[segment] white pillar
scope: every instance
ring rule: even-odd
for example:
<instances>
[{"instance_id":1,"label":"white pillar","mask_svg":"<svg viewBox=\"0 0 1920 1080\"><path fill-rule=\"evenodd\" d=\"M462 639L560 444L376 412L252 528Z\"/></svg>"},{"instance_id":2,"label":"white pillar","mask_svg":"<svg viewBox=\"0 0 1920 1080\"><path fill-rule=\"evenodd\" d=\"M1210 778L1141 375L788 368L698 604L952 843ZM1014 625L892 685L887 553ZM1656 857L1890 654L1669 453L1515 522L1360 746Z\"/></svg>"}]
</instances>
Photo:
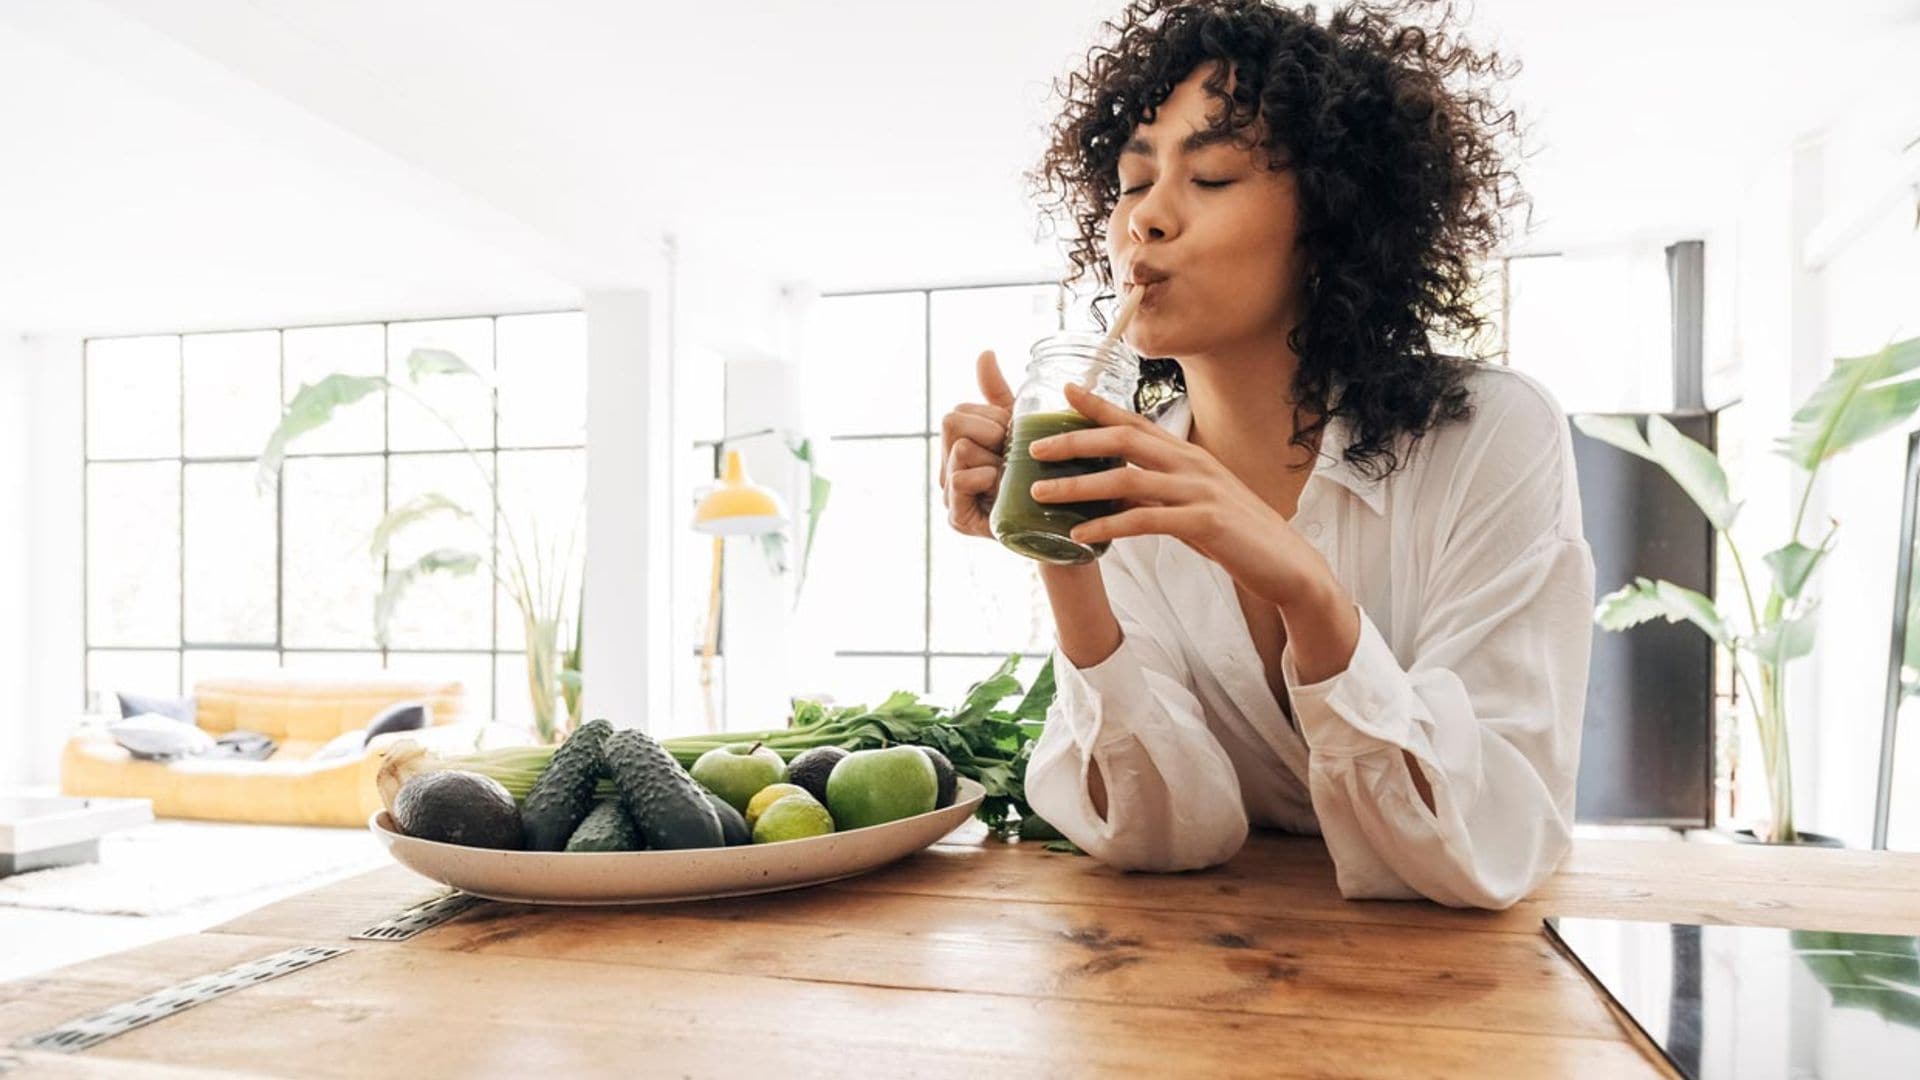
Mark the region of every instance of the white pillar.
<instances>
[{"instance_id":1,"label":"white pillar","mask_svg":"<svg viewBox=\"0 0 1920 1080\"><path fill-rule=\"evenodd\" d=\"M27 582L26 609L27 642L23 653L4 652L25 657L26 704L21 748L25 783L48 786L57 783L59 753L84 710L83 527L82 342L72 337L28 338L18 346L25 374L27 512L17 533L25 537Z\"/></svg>"},{"instance_id":2,"label":"white pillar","mask_svg":"<svg viewBox=\"0 0 1920 1080\"><path fill-rule=\"evenodd\" d=\"M670 698L667 551L669 511L667 473L674 424L669 408L669 299L665 288L588 291L585 296L588 342L587 490L583 717L605 716L616 726L661 730Z\"/></svg>"},{"instance_id":3,"label":"white pillar","mask_svg":"<svg viewBox=\"0 0 1920 1080\"><path fill-rule=\"evenodd\" d=\"M26 342L15 333L0 334L0 518L9 523L0 529L0 786L26 783L30 766L26 747L31 721L29 681L30 606L29 534L25 524L31 520L30 489L30 383Z\"/></svg>"}]
</instances>

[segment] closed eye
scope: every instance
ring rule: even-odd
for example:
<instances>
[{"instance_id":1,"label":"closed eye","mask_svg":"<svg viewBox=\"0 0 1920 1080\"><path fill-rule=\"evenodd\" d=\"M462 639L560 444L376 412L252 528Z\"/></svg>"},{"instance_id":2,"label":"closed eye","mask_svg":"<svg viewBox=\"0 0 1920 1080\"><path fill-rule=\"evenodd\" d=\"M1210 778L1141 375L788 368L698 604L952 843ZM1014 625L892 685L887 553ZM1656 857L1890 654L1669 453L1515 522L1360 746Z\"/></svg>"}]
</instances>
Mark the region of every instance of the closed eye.
<instances>
[{"instance_id":1,"label":"closed eye","mask_svg":"<svg viewBox=\"0 0 1920 1080\"><path fill-rule=\"evenodd\" d=\"M1196 186L1206 189L1217 189L1229 186L1236 181L1230 180L1209 180L1196 178L1192 181ZM1129 187L1123 187L1119 193L1122 197L1138 194L1151 187L1151 183L1143 183Z\"/></svg>"}]
</instances>

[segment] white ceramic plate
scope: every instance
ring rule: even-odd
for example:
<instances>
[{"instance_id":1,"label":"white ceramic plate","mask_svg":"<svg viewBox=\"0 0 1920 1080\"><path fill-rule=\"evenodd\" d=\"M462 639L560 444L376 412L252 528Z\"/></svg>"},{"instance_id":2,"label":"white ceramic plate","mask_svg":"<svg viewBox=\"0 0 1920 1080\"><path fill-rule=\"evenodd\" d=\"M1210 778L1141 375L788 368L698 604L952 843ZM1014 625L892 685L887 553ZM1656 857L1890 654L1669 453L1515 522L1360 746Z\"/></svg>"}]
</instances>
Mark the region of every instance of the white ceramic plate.
<instances>
[{"instance_id":1,"label":"white ceramic plate","mask_svg":"<svg viewBox=\"0 0 1920 1080\"><path fill-rule=\"evenodd\" d=\"M954 805L886 824L799 840L721 848L613 853L522 852L468 847L418 839L399 833L385 809L374 814L368 825L397 861L421 875L481 897L512 902L576 905L656 903L745 895L801 887L858 875L919 851L966 822L985 795L980 783L961 777Z\"/></svg>"}]
</instances>

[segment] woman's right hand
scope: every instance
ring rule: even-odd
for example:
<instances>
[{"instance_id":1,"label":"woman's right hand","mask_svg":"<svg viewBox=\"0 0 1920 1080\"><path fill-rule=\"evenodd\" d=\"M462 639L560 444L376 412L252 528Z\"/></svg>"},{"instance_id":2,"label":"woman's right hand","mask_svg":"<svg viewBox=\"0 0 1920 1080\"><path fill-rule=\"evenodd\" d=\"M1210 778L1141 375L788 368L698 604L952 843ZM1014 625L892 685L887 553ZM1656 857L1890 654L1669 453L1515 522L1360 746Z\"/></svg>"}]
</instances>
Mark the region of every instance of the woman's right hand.
<instances>
[{"instance_id":1,"label":"woman's right hand","mask_svg":"<svg viewBox=\"0 0 1920 1080\"><path fill-rule=\"evenodd\" d=\"M1003 468L1014 395L1000 371L994 351L981 352L977 362L977 378L985 403L961 403L943 417L941 426L942 454L939 478L952 528L963 534L991 538L990 513Z\"/></svg>"}]
</instances>

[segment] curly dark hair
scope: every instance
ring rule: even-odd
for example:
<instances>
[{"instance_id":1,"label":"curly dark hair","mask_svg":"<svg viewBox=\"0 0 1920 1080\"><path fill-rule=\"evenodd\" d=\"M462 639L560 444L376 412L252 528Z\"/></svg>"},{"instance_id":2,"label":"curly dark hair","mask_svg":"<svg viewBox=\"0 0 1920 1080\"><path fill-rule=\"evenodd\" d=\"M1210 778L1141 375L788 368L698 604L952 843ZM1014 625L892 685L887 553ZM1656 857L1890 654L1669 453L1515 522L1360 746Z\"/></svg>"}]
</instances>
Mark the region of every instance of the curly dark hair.
<instances>
[{"instance_id":1,"label":"curly dark hair","mask_svg":"<svg viewBox=\"0 0 1920 1080\"><path fill-rule=\"evenodd\" d=\"M1215 123L1249 149L1265 149L1270 167L1292 169L1300 208L1298 240L1305 268L1305 315L1288 339L1300 359L1293 387L1296 445L1312 446L1331 415L1344 416L1353 435L1345 457L1370 476L1399 469L1398 439L1471 414L1465 379L1480 359L1441 354L1429 335L1471 344L1489 325L1479 306L1479 268L1504 239L1506 212L1527 205L1509 161L1519 153L1520 121L1496 96L1498 81L1518 69L1493 51L1476 50L1451 30L1452 8L1425 3L1342 5L1322 22L1313 7L1289 9L1266 0L1135 0L1102 28L1113 39L1090 50L1084 67L1055 85L1064 102L1043 161L1031 176L1049 216L1071 220L1069 287L1091 275L1101 288L1094 311L1115 297L1103 246L1106 223L1119 196L1118 157L1137 125L1150 122L1178 84L1203 65L1218 63L1204 86L1222 106ZM1176 362L1153 358L1143 365L1142 402L1185 389Z\"/></svg>"}]
</instances>

